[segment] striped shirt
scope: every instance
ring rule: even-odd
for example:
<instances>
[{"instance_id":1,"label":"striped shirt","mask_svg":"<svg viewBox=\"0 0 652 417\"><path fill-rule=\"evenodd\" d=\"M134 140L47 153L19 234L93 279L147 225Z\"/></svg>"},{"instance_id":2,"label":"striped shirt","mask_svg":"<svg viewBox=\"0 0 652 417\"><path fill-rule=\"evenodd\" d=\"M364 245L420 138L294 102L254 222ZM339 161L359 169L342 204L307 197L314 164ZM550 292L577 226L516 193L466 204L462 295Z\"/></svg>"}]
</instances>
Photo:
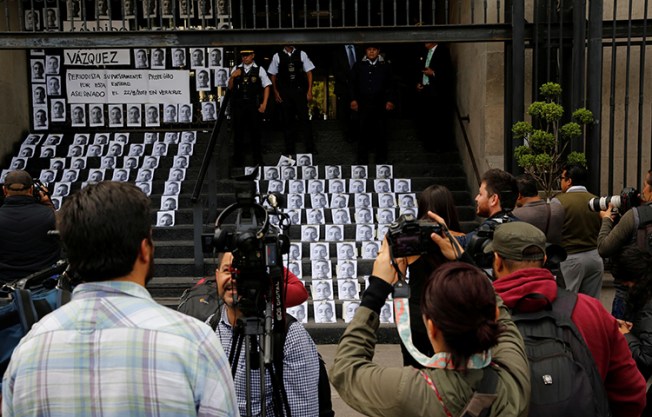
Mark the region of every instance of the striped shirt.
<instances>
[{"instance_id":1,"label":"striped shirt","mask_svg":"<svg viewBox=\"0 0 652 417\"><path fill-rule=\"evenodd\" d=\"M283 384L286 392L292 417L315 417L319 415L318 387L319 379L319 364L317 348L309 334L300 323L294 322L289 326L283 350ZM246 383L245 360L245 345L244 341L238 359L234 380L240 413L246 416ZM216 330L227 355L231 355L233 336L233 330L224 306ZM252 415L257 416L261 415L260 394L260 372L256 369L250 370ZM265 372L265 400L267 416L274 416L271 378L269 372ZM259 359L257 354L251 356L251 362L258 363Z\"/></svg>"},{"instance_id":2,"label":"striped shirt","mask_svg":"<svg viewBox=\"0 0 652 417\"><path fill-rule=\"evenodd\" d=\"M219 341L210 328L195 319L157 304L143 286L130 282L105 281L80 285L75 288L71 302L43 318L21 341L15 351L3 381L3 416L104 416L239 416L228 362Z\"/></svg>"}]
</instances>

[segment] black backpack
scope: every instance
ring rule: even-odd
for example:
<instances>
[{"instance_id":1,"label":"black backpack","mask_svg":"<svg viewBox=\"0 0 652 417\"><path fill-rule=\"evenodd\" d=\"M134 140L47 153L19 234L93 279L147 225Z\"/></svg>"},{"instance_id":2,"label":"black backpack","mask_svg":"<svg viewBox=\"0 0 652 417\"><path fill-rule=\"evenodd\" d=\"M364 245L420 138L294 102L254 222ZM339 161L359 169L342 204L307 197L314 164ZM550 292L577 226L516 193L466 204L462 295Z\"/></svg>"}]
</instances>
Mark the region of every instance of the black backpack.
<instances>
[{"instance_id":1,"label":"black backpack","mask_svg":"<svg viewBox=\"0 0 652 417\"><path fill-rule=\"evenodd\" d=\"M529 416L579 417L584 416L598 417L611 415L605 388L592 356L581 334L570 318L577 300L577 294L558 287L556 300L551 304L542 294L535 293L527 295L518 300L513 310L512 318L523 337L531 375L531 396ZM547 301L546 307L539 311L527 313L518 313L518 307L523 299L538 299Z\"/></svg>"},{"instance_id":2,"label":"black backpack","mask_svg":"<svg viewBox=\"0 0 652 417\"><path fill-rule=\"evenodd\" d=\"M216 280L209 277L200 279L194 286L185 290L181 296L177 309L179 311L196 318L204 322L212 315L218 312L221 303L217 293Z\"/></svg>"},{"instance_id":3,"label":"black backpack","mask_svg":"<svg viewBox=\"0 0 652 417\"><path fill-rule=\"evenodd\" d=\"M645 205L634 208L637 210L639 221L638 229L636 235L636 244L641 251L652 254L652 206L648 205Z\"/></svg>"}]
</instances>

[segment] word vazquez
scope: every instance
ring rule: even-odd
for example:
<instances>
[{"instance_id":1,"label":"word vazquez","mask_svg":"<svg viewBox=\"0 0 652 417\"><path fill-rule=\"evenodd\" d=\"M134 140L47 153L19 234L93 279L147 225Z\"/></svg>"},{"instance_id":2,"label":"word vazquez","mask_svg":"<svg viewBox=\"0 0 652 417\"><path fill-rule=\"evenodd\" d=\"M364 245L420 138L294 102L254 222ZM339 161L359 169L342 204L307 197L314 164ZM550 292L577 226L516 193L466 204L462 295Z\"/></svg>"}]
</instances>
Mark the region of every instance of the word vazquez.
<instances>
[{"instance_id":1,"label":"word vazquez","mask_svg":"<svg viewBox=\"0 0 652 417\"><path fill-rule=\"evenodd\" d=\"M96 52L92 51L70 52L66 51L66 61L74 65L91 65L114 64L120 64L118 57L117 51L102 51Z\"/></svg>"}]
</instances>

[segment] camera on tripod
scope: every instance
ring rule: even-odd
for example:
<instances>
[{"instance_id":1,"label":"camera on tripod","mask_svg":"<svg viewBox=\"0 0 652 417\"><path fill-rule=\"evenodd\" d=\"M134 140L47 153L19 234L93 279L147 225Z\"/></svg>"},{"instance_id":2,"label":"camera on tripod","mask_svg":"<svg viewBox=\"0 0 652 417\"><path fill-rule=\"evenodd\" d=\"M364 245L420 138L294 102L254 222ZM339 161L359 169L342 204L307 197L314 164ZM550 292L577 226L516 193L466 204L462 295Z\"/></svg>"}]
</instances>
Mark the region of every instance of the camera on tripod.
<instances>
[{"instance_id":1,"label":"camera on tripod","mask_svg":"<svg viewBox=\"0 0 652 417\"><path fill-rule=\"evenodd\" d=\"M441 234L442 230L442 226L438 223L426 220L418 220L411 214L403 214L394 222L389 227L387 233L387 240L393 255L395 258L426 254L439 251L439 247L433 242L430 236L433 233Z\"/></svg>"},{"instance_id":2,"label":"camera on tripod","mask_svg":"<svg viewBox=\"0 0 652 417\"><path fill-rule=\"evenodd\" d=\"M640 206L641 203L640 194L636 188L632 187L626 187L617 195L600 197L596 197L589 200L588 205L589 210L595 212L607 210L609 203L611 203L614 208L618 209L618 212L622 215L631 208Z\"/></svg>"},{"instance_id":3,"label":"camera on tripod","mask_svg":"<svg viewBox=\"0 0 652 417\"><path fill-rule=\"evenodd\" d=\"M256 186L252 175L235 178L235 191L236 203L229 206L219 215L216 221L214 234L202 235L202 246L205 254L214 249L219 253L228 252L233 253L232 275L236 282L238 298L238 307L246 317L263 317L267 302L274 302L275 310L283 308L281 298L272 300L272 288L274 288L273 294L280 294L278 288L282 288L283 272L282 255L289 252L289 241L287 236L280 235L274 227L270 227L270 216L281 216L274 204L269 210L256 202ZM226 219L235 217L233 223L225 224Z\"/></svg>"}]
</instances>

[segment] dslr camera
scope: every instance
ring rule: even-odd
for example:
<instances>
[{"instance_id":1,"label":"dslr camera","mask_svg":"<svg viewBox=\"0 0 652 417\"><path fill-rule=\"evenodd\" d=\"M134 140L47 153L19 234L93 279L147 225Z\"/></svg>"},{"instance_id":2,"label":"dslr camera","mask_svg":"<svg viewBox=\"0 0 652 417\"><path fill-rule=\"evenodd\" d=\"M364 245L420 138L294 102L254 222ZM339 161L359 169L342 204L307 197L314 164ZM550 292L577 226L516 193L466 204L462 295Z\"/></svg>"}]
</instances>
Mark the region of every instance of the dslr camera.
<instances>
[{"instance_id":1,"label":"dslr camera","mask_svg":"<svg viewBox=\"0 0 652 417\"><path fill-rule=\"evenodd\" d=\"M433 233L441 234L443 229L440 224L432 221L424 220L418 220L411 214L403 214L394 222L389 227L386 236L393 255L396 258L425 254L439 251L439 247L433 242L430 236Z\"/></svg>"},{"instance_id":2,"label":"dslr camera","mask_svg":"<svg viewBox=\"0 0 652 417\"><path fill-rule=\"evenodd\" d=\"M636 188L632 187L626 187L617 195L600 197L596 197L589 200L588 205L589 210L595 212L607 210L609 203L611 203L618 211L621 215L630 209L634 207L640 206L641 203L640 194Z\"/></svg>"},{"instance_id":3,"label":"dslr camera","mask_svg":"<svg viewBox=\"0 0 652 417\"><path fill-rule=\"evenodd\" d=\"M236 179L235 186L236 203L226 208L217 218L214 234L203 235L202 244L204 252L207 253L214 249L218 252L229 252L233 253L232 274L236 282L238 297L238 307L246 317L263 317L268 302L273 302L276 309L283 308L281 298L283 278L283 268L282 255L289 252L289 238L278 233L276 228L270 226L270 216L279 215L276 208L267 209L256 202L256 185L250 175ZM225 224L226 219L234 219L233 223Z\"/></svg>"},{"instance_id":4,"label":"dslr camera","mask_svg":"<svg viewBox=\"0 0 652 417\"><path fill-rule=\"evenodd\" d=\"M49 184L44 184L37 178L33 178L33 197L37 200L35 201L40 201L41 199L41 194L39 193L43 192L47 195L49 196Z\"/></svg>"}]
</instances>

